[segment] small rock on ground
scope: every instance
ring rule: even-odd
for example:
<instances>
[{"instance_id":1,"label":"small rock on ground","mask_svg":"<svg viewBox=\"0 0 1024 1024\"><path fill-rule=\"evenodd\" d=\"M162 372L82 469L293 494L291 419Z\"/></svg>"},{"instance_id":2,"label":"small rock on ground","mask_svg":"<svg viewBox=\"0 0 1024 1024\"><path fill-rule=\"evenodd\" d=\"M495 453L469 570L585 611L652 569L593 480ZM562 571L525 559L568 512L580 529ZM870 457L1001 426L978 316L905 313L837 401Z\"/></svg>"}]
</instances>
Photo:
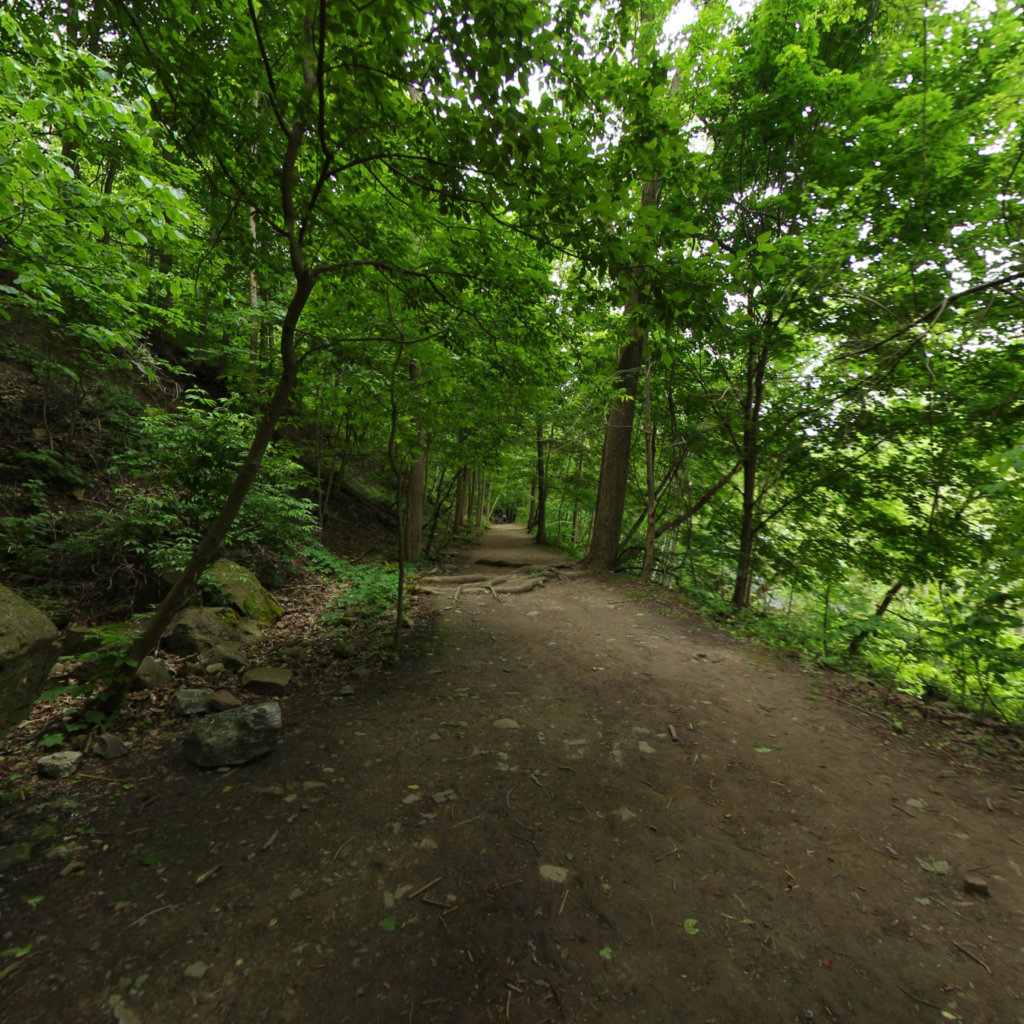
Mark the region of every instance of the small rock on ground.
<instances>
[{"instance_id":1,"label":"small rock on ground","mask_svg":"<svg viewBox=\"0 0 1024 1024\"><path fill-rule=\"evenodd\" d=\"M252 668L244 673L242 683L244 689L251 692L268 696L281 696L287 691L292 675L292 670L284 668L267 667Z\"/></svg>"},{"instance_id":2,"label":"small rock on ground","mask_svg":"<svg viewBox=\"0 0 1024 1024\"><path fill-rule=\"evenodd\" d=\"M215 692L209 688L203 687L201 688L187 688L176 691L172 696L170 703L172 710L181 715L188 717L206 713L212 709L212 700Z\"/></svg>"},{"instance_id":3,"label":"small rock on ground","mask_svg":"<svg viewBox=\"0 0 1024 1024\"><path fill-rule=\"evenodd\" d=\"M39 758L37 766L40 776L56 779L66 778L75 772L82 757L81 751L60 751Z\"/></svg>"},{"instance_id":4,"label":"small rock on ground","mask_svg":"<svg viewBox=\"0 0 1024 1024\"><path fill-rule=\"evenodd\" d=\"M541 877L547 880L558 883L563 883L567 880L569 872L567 868L548 864L543 864L539 869Z\"/></svg>"}]
</instances>

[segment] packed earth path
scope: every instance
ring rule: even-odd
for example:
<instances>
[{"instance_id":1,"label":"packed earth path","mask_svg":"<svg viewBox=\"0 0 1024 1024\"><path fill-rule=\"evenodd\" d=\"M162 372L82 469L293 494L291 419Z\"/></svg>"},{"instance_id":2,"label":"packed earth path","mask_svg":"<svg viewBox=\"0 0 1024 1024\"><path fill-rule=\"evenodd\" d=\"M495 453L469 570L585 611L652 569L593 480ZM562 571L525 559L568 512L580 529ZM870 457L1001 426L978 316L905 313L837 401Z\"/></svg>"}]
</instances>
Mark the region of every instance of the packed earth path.
<instances>
[{"instance_id":1,"label":"packed earth path","mask_svg":"<svg viewBox=\"0 0 1024 1024\"><path fill-rule=\"evenodd\" d=\"M230 1022L718 1022L1024 1022L1024 786L1020 775L993 762L932 752L914 730L897 734L883 715L859 705L837 680L709 627L669 593L610 576L579 573L514 525L501 525L445 571L417 579L422 595L399 663L355 678L316 672L315 650L295 692L283 700L283 741L268 757L230 771L203 771L184 761L179 738L159 730L121 761L89 761L75 781L36 791L30 807L4 806L6 842L24 828L72 845L71 860L41 858L1 879L0 1017L5 1021Z\"/></svg>"}]
</instances>

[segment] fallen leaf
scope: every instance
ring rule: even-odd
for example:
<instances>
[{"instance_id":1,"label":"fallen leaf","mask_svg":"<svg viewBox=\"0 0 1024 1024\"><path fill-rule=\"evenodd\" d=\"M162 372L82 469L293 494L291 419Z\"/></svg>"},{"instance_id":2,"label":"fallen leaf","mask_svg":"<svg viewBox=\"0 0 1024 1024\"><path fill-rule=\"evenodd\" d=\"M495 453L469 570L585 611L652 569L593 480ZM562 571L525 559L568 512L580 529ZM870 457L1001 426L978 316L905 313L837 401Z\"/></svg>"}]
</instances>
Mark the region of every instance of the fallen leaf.
<instances>
[{"instance_id":1,"label":"fallen leaf","mask_svg":"<svg viewBox=\"0 0 1024 1024\"><path fill-rule=\"evenodd\" d=\"M940 859L928 858L927 859L918 857L916 859L922 869L932 873L941 874L948 874L950 870L950 866L948 862Z\"/></svg>"},{"instance_id":2,"label":"fallen leaf","mask_svg":"<svg viewBox=\"0 0 1024 1024\"><path fill-rule=\"evenodd\" d=\"M599 951L599 955L604 958L608 960L612 959L612 953L611 948L606 946Z\"/></svg>"},{"instance_id":3,"label":"fallen leaf","mask_svg":"<svg viewBox=\"0 0 1024 1024\"><path fill-rule=\"evenodd\" d=\"M683 924L683 928L686 934L693 935L698 934L699 930L697 919L689 918L684 920Z\"/></svg>"},{"instance_id":4,"label":"fallen leaf","mask_svg":"<svg viewBox=\"0 0 1024 1024\"><path fill-rule=\"evenodd\" d=\"M397 923L395 915L391 915L380 921L380 926L382 930L389 933L395 931Z\"/></svg>"}]
</instances>

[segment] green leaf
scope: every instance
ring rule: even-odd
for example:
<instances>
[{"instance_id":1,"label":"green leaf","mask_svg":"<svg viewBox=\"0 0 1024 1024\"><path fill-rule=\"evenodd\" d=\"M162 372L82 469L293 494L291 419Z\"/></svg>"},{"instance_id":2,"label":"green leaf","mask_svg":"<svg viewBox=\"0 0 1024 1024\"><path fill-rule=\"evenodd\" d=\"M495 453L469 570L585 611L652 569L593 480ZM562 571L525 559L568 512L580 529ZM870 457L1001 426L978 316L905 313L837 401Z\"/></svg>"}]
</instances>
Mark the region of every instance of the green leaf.
<instances>
[{"instance_id":1,"label":"green leaf","mask_svg":"<svg viewBox=\"0 0 1024 1024\"><path fill-rule=\"evenodd\" d=\"M384 931L390 933L396 930L397 923L395 915L391 915L380 921L380 928Z\"/></svg>"},{"instance_id":2,"label":"green leaf","mask_svg":"<svg viewBox=\"0 0 1024 1024\"><path fill-rule=\"evenodd\" d=\"M698 920L691 918L684 919L683 926L684 932L689 935L695 935L699 933Z\"/></svg>"},{"instance_id":3,"label":"green leaf","mask_svg":"<svg viewBox=\"0 0 1024 1024\"><path fill-rule=\"evenodd\" d=\"M922 858L918 857L916 859L921 868L929 872L943 875L948 874L950 870L950 866L948 862L944 860L931 858Z\"/></svg>"},{"instance_id":4,"label":"green leaf","mask_svg":"<svg viewBox=\"0 0 1024 1024\"><path fill-rule=\"evenodd\" d=\"M149 852L139 858L139 864L148 867L155 866L166 859L166 853L160 852Z\"/></svg>"},{"instance_id":5,"label":"green leaf","mask_svg":"<svg viewBox=\"0 0 1024 1024\"><path fill-rule=\"evenodd\" d=\"M610 947L607 946L599 950L599 955L603 958L607 960L611 960L612 956L612 951Z\"/></svg>"}]
</instances>

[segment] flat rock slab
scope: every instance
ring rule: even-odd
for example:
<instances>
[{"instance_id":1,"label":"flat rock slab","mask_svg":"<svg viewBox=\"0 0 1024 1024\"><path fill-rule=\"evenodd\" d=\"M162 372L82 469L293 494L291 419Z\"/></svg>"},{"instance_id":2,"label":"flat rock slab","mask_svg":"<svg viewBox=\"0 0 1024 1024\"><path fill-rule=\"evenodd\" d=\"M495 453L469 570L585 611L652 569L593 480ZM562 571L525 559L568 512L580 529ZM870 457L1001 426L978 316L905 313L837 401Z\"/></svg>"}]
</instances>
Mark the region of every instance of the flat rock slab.
<instances>
[{"instance_id":1,"label":"flat rock slab","mask_svg":"<svg viewBox=\"0 0 1024 1024\"><path fill-rule=\"evenodd\" d=\"M246 667L248 662L238 643L225 642L216 645L203 652L201 659L207 667L218 664L230 671L240 671Z\"/></svg>"},{"instance_id":2,"label":"flat rock slab","mask_svg":"<svg viewBox=\"0 0 1024 1024\"><path fill-rule=\"evenodd\" d=\"M59 779L68 777L74 773L83 754L78 751L60 751L38 758L37 767L40 775L50 778Z\"/></svg>"},{"instance_id":3,"label":"flat rock slab","mask_svg":"<svg viewBox=\"0 0 1024 1024\"><path fill-rule=\"evenodd\" d=\"M211 702L213 709L217 711L222 711L236 708L241 706L241 702L237 696L229 690L225 689L221 689L214 693Z\"/></svg>"},{"instance_id":4,"label":"flat rock slab","mask_svg":"<svg viewBox=\"0 0 1024 1024\"><path fill-rule=\"evenodd\" d=\"M132 681L132 687L134 691L158 689L168 685L172 678L169 670L164 664L150 656L146 656L140 663Z\"/></svg>"},{"instance_id":5,"label":"flat rock slab","mask_svg":"<svg viewBox=\"0 0 1024 1024\"><path fill-rule=\"evenodd\" d=\"M272 667L251 668L243 674L242 685L246 691L268 696L281 696L286 693L292 677L291 669Z\"/></svg>"},{"instance_id":6,"label":"flat rock slab","mask_svg":"<svg viewBox=\"0 0 1024 1024\"><path fill-rule=\"evenodd\" d=\"M211 688L186 688L177 691L173 694L170 703L171 708L177 713L187 717L204 714L215 709L214 703L215 693Z\"/></svg>"},{"instance_id":7,"label":"flat rock slab","mask_svg":"<svg viewBox=\"0 0 1024 1024\"><path fill-rule=\"evenodd\" d=\"M185 740L184 751L186 758L197 766L210 768L247 763L267 754L277 746L281 725L280 705L273 700L225 711L199 720L194 724Z\"/></svg>"}]
</instances>

